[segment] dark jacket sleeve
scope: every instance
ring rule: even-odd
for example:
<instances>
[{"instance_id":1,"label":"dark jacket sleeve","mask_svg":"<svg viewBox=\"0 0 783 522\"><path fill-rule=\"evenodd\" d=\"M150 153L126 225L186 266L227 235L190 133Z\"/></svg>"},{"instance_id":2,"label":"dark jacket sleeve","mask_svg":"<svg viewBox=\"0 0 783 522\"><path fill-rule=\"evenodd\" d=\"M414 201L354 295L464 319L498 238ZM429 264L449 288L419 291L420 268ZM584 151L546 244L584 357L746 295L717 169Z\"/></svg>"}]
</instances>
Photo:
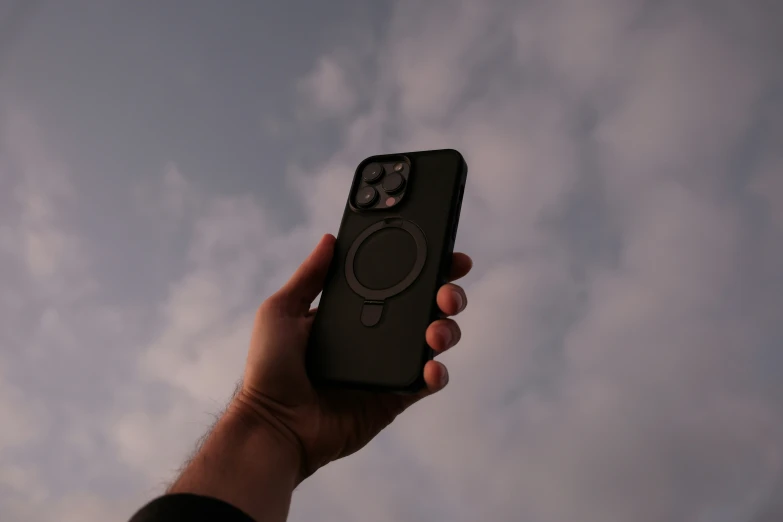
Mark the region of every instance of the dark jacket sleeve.
<instances>
[{"instance_id":1,"label":"dark jacket sleeve","mask_svg":"<svg viewBox=\"0 0 783 522\"><path fill-rule=\"evenodd\" d=\"M142 508L131 518L129 522L211 522L215 521L236 522L254 522L252 518L237 508L223 501L209 497L190 494L172 494L156 498Z\"/></svg>"}]
</instances>

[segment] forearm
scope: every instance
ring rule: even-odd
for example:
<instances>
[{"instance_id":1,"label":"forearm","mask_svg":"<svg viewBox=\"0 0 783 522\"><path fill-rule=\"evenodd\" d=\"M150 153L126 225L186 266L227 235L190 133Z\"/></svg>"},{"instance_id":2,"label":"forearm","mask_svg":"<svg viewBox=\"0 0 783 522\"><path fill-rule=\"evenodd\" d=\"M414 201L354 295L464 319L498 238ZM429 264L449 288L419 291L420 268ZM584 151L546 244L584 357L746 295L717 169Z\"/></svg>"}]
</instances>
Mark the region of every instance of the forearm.
<instances>
[{"instance_id":1,"label":"forearm","mask_svg":"<svg viewBox=\"0 0 783 522\"><path fill-rule=\"evenodd\" d=\"M281 522L286 520L293 490L296 485L300 463L296 451L269 426L246 414L232 404L218 422L200 449L167 493L192 493L216 498L229 503L242 510L259 522Z\"/></svg>"}]
</instances>

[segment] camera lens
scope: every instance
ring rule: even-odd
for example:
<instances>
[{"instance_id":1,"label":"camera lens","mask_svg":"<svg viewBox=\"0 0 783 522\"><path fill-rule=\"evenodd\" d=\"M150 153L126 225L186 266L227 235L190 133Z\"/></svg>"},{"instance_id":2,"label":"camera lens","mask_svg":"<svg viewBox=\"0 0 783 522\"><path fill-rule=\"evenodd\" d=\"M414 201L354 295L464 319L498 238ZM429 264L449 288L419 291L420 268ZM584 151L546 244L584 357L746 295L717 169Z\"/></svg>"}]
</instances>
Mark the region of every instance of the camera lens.
<instances>
[{"instance_id":1,"label":"camera lens","mask_svg":"<svg viewBox=\"0 0 783 522\"><path fill-rule=\"evenodd\" d=\"M399 173L394 172L385 178L382 184L383 189L389 194L393 194L401 191L404 186L405 180Z\"/></svg>"},{"instance_id":2,"label":"camera lens","mask_svg":"<svg viewBox=\"0 0 783 522\"><path fill-rule=\"evenodd\" d=\"M378 163L371 163L366 166L363 171L362 176L364 180L368 183L374 183L380 180L381 177L383 176L384 170L382 165Z\"/></svg>"},{"instance_id":3,"label":"camera lens","mask_svg":"<svg viewBox=\"0 0 783 522\"><path fill-rule=\"evenodd\" d=\"M358 191L356 198L357 205L362 208L365 208L370 206L377 200L378 194L374 187L366 186Z\"/></svg>"}]
</instances>

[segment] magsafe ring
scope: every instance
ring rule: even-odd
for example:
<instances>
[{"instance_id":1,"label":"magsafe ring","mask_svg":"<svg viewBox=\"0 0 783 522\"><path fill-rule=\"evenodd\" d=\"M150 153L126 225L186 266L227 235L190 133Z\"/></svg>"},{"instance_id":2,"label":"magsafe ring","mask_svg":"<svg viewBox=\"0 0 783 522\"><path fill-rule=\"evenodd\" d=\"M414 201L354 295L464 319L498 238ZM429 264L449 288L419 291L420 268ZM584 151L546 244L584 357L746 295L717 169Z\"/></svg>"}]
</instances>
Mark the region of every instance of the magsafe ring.
<instances>
[{"instance_id":1,"label":"magsafe ring","mask_svg":"<svg viewBox=\"0 0 783 522\"><path fill-rule=\"evenodd\" d=\"M363 231L356 239L348 251L345 266L345 273L348 284L354 292L368 301L383 301L401 292L410 286L420 274L426 261L426 242L424 234L418 226L411 222L400 218L387 218L372 225ZM401 236L397 238L398 242L411 240L415 246L415 253L411 252L410 261L398 258L403 267L411 266L407 274L400 277L391 276L392 279L398 279L398 282L386 281L391 286L378 288L378 284L369 284L366 277L364 282L360 282L361 277L357 277L357 272L355 263L364 243L374 235L388 229L394 229L407 232L407 239ZM400 269L396 265L394 269Z\"/></svg>"}]
</instances>

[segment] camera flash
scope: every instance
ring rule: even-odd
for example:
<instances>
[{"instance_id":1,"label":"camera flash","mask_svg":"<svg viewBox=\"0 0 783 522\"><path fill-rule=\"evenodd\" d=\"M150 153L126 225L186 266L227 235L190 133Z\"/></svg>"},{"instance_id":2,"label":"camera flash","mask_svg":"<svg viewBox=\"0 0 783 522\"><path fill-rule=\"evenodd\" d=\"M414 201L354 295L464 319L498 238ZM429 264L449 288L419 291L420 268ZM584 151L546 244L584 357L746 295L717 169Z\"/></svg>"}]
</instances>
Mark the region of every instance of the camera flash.
<instances>
[{"instance_id":1,"label":"camera flash","mask_svg":"<svg viewBox=\"0 0 783 522\"><path fill-rule=\"evenodd\" d=\"M393 197L389 197L386 201L386 206L389 207L393 206L396 202L396 199Z\"/></svg>"}]
</instances>

